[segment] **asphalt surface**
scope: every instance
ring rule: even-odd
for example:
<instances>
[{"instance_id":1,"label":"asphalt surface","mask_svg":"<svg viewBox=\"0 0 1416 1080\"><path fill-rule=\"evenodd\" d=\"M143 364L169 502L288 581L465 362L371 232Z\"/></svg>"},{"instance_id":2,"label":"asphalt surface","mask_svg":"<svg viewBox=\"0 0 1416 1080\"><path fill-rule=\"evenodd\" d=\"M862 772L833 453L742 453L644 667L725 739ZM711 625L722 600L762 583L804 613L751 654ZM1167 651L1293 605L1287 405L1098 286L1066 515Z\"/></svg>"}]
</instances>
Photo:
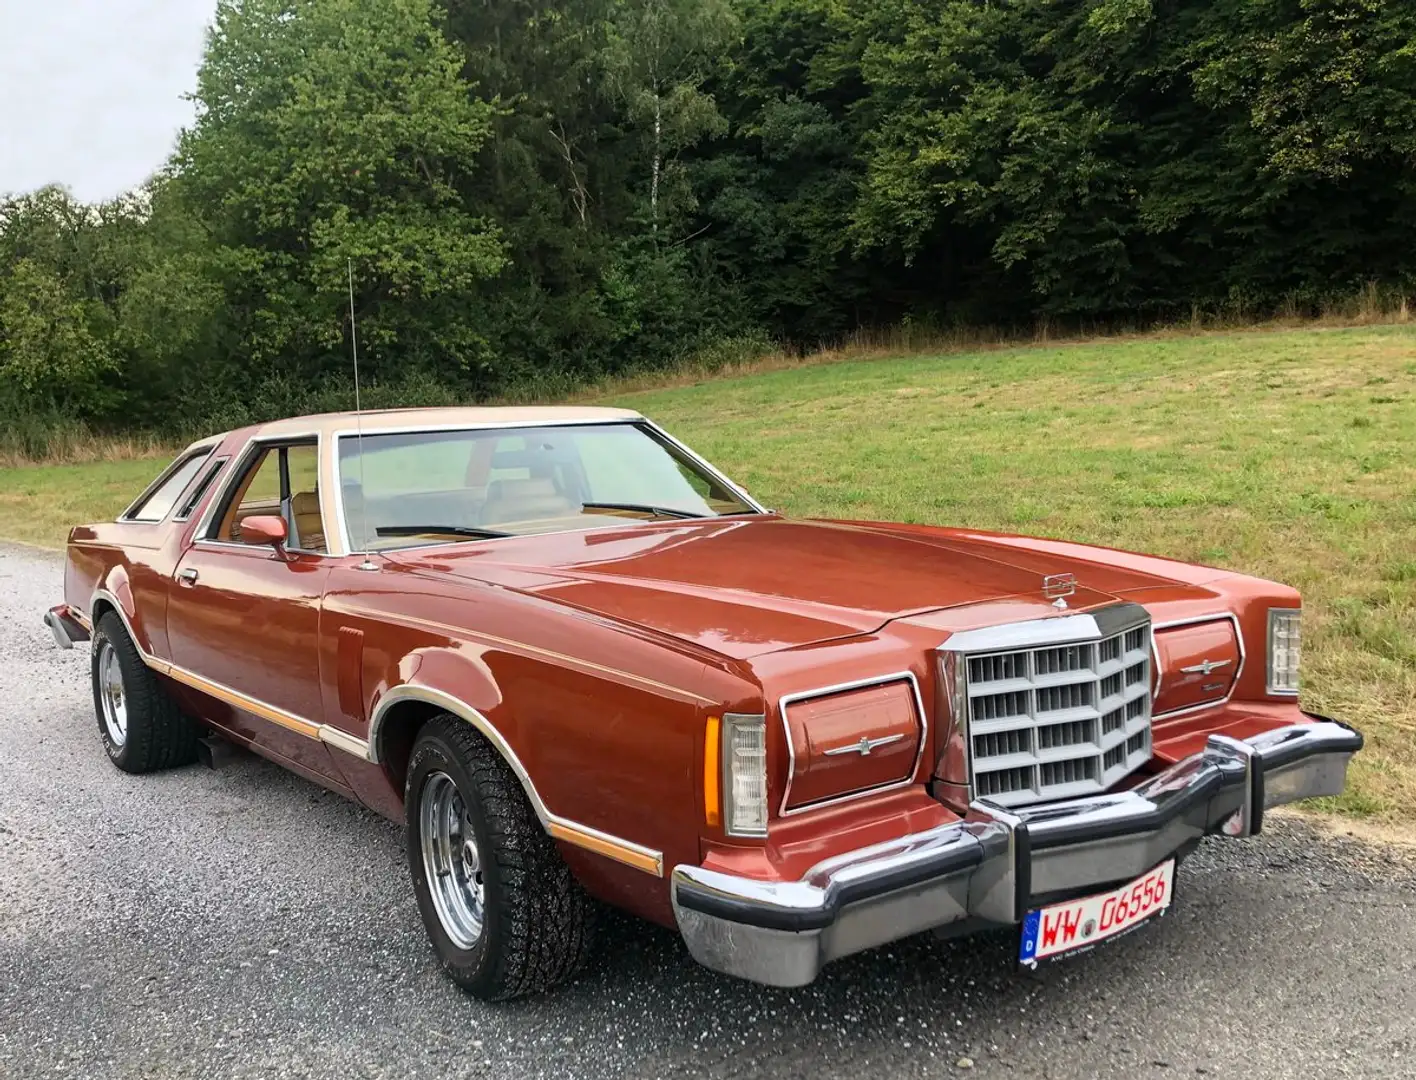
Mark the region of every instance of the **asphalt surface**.
<instances>
[{"instance_id":1,"label":"asphalt surface","mask_svg":"<svg viewBox=\"0 0 1416 1080\"><path fill-rule=\"evenodd\" d=\"M594 1078L709 1077L989 1077L1052 1078L1209 1076L1283 1078L1416 1076L1416 867L1401 851L1323 837L1294 819L1273 820L1261 839L1209 843L1180 870L1175 906L1166 918L1090 955L1025 975L1010 963L1016 941L1006 934L946 943L928 935L835 964L806 990L770 991L698 969L672 933L625 918L606 926L589 973L555 995L494 1007L466 998L437 970L417 915L395 826L253 757L216 772L199 767L129 778L105 760L89 700L87 651L57 651L39 617L61 594L61 564L43 553L0 547L0 1023L0 1077L575 1077Z\"/></svg>"}]
</instances>

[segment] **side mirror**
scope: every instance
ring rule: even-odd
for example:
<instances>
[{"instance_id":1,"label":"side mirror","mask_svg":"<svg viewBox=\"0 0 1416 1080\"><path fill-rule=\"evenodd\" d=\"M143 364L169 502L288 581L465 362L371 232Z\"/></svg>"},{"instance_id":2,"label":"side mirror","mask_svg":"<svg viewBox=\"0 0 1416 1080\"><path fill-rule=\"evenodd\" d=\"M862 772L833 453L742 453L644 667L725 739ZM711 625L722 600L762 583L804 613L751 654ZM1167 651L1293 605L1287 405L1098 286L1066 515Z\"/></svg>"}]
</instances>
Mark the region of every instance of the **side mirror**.
<instances>
[{"instance_id":1,"label":"side mirror","mask_svg":"<svg viewBox=\"0 0 1416 1080\"><path fill-rule=\"evenodd\" d=\"M272 546L278 555L284 555L284 547L287 537L286 523L281 517L272 515L259 515L243 519L239 525L239 534L242 541L246 543L268 545Z\"/></svg>"}]
</instances>

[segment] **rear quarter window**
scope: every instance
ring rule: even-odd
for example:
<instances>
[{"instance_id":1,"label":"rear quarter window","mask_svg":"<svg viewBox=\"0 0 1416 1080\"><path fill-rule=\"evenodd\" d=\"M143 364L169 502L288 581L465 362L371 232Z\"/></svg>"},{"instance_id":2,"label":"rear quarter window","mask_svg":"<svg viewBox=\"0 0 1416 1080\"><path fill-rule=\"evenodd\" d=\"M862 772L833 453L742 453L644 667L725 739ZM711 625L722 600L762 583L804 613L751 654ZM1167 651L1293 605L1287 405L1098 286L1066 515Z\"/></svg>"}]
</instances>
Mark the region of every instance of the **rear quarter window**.
<instances>
[{"instance_id":1,"label":"rear quarter window","mask_svg":"<svg viewBox=\"0 0 1416 1080\"><path fill-rule=\"evenodd\" d=\"M178 459L159 478L123 515L124 520L153 523L165 519L211 454L208 448Z\"/></svg>"},{"instance_id":2,"label":"rear quarter window","mask_svg":"<svg viewBox=\"0 0 1416 1080\"><path fill-rule=\"evenodd\" d=\"M178 521L185 521L189 519L211 486L214 479L223 469L229 459L224 457L212 462L211 467L206 470L198 483L182 501L180 510L174 519Z\"/></svg>"}]
</instances>

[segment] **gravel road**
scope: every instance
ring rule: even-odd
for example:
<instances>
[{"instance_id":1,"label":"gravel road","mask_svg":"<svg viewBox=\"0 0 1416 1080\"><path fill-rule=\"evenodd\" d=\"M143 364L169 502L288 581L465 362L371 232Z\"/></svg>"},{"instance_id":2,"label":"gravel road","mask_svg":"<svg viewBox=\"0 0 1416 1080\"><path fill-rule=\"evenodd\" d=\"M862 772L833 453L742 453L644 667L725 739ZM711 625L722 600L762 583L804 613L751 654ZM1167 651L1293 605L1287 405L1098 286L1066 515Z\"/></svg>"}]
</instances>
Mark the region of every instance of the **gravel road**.
<instances>
[{"instance_id":1,"label":"gravel road","mask_svg":"<svg viewBox=\"0 0 1416 1080\"><path fill-rule=\"evenodd\" d=\"M1211 842L1180 870L1176 907L1164 920L1096 953L1028 976L1009 964L1015 942L1005 934L946 943L927 936L835 964L809 989L774 991L718 977L695 966L671 932L622 919L607 926L589 974L555 996L491 1007L464 996L437 971L419 922L394 825L252 757L215 772L196 767L148 777L126 777L105 761L88 697L86 650L57 651L39 617L61 594L60 562L44 553L0 547L0 876L0 1077L475 1077L533 1078L770 1077L786 1080L842 1076L1071 1078L1197 1075L1276 1078L1416 1076L1416 866L1397 851L1319 836L1294 818L1273 820L1264 837L1245 843Z\"/></svg>"}]
</instances>

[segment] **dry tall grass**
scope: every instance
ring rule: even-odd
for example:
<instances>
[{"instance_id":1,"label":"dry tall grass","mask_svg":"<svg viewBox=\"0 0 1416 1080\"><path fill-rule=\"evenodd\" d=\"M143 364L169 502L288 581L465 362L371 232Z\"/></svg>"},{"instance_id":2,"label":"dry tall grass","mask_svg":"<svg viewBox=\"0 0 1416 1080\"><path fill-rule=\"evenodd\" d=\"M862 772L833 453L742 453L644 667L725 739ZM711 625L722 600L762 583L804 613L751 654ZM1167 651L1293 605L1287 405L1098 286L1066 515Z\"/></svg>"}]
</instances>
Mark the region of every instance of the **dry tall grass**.
<instances>
[{"instance_id":1,"label":"dry tall grass","mask_svg":"<svg viewBox=\"0 0 1416 1080\"><path fill-rule=\"evenodd\" d=\"M50 439L48 451L40 458L0 451L0 468L12 468L40 464L84 464L99 461L121 461L170 456L177 450L171 441L154 435L108 435L85 431L56 432Z\"/></svg>"}]
</instances>

